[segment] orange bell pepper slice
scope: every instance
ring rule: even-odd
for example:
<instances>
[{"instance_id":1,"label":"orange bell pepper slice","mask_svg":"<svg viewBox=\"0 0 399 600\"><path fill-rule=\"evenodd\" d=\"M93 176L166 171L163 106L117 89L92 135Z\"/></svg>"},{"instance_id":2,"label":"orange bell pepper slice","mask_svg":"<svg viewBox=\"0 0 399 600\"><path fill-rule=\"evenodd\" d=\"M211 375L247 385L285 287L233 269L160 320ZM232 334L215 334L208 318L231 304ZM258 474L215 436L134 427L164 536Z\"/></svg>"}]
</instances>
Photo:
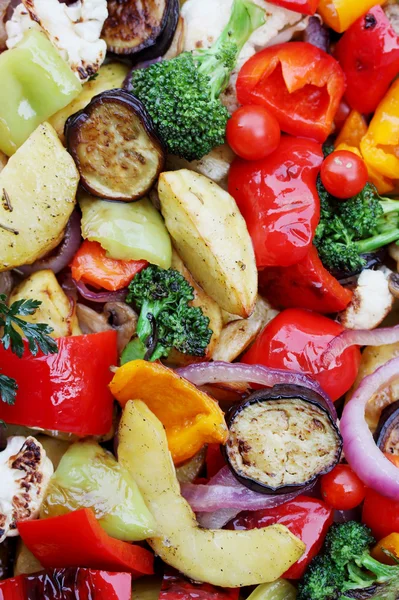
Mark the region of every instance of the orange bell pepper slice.
<instances>
[{"instance_id":1,"label":"orange bell pepper slice","mask_svg":"<svg viewBox=\"0 0 399 600\"><path fill-rule=\"evenodd\" d=\"M392 533L385 537L378 542L374 547L371 552L372 557L381 562L385 564L393 565L398 563L394 559L384 552L384 550L387 551L399 559L399 533Z\"/></svg>"},{"instance_id":2,"label":"orange bell pepper slice","mask_svg":"<svg viewBox=\"0 0 399 600\"><path fill-rule=\"evenodd\" d=\"M110 385L111 392L118 401L122 407L130 400L142 400L164 425L166 432L169 447L174 463L178 464L192 457L207 443L226 443L228 432L223 413L216 401L170 369L159 363L152 363L141 360L135 360L127 363L118 369Z\"/></svg>"},{"instance_id":3,"label":"orange bell pepper slice","mask_svg":"<svg viewBox=\"0 0 399 600\"><path fill-rule=\"evenodd\" d=\"M318 9L318 11L322 17L325 24L340 33L344 32L347 29L359 18L374 6L384 4L386 0L321 0Z\"/></svg>"},{"instance_id":4,"label":"orange bell pepper slice","mask_svg":"<svg viewBox=\"0 0 399 600\"><path fill-rule=\"evenodd\" d=\"M74 280L89 284L95 287L113 291L119 290L127 286L136 274L148 265L147 260L133 260L127 261L114 259L106 256L106 252L98 242L85 240L76 254L71 264L72 276Z\"/></svg>"}]
</instances>

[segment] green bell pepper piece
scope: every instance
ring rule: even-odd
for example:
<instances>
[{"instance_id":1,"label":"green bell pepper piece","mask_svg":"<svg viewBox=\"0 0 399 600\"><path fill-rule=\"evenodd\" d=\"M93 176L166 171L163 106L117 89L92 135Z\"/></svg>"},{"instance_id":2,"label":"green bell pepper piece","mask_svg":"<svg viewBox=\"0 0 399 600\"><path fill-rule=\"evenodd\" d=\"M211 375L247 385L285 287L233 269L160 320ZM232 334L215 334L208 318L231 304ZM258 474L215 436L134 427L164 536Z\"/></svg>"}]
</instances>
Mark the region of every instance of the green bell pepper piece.
<instances>
[{"instance_id":1,"label":"green bell pepper piece","mask_svg":"<svg viewBox=\"0 0 399 600\"><path fill-rule=\"evenodd\" d=\"M100 524L108 534L115 538L125 541L136 541L143 540L155 534L155 522L143 499L135 481L127 470L120 466L112 454L104 449L96 442L88 440L72 444L63 456L56 471L50 481L41 510L41 517L44 518L61 515L80 508L92 508Z\"/></svg>"},{"instance_id":2,"label":"green bell pepper piece","mask_svg":"<svg viewBox=\"0 0 399 600\"><path fill-rule=\"evenodd\" d=\"M26 140L33 131L43 122L78 96L82 88L81 84L76 76L48 39L44 33L34 29L27 31L24 37L17 46L0 54L0 149L8 156L12 155Z\"/></svg>"}]
</instances>

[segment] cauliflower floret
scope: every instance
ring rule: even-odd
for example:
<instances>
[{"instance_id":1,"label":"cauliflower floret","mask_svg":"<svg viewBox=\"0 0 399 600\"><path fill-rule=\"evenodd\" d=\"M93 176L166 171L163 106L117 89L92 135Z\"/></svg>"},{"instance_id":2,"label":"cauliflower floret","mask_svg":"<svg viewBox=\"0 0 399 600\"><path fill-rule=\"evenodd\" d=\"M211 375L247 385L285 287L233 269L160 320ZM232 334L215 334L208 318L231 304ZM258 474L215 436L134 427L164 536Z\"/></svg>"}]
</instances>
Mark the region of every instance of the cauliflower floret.
<instances>
[{"instance_id":1,"label":"cauliflower floret","mask_svg":"<svg viewBox=\"0 0 399 600\"><path fill-rule=\"evenodd\" d=\"M372 270L366 269L360 274L351 303L348 306L338 317L343 326L349 329L372 329L378 326L388 314L392 307L394 298L389 289L388 279L391 272L389 269L381 270Z\"/></svg>"},{"instance_id":2,"label":"cauliflower floret","mask_svg":"<svg viewBox=\"0 0 399 600\"><path fill-rule=\"evenodd\" d=\"M8 38L6 43L8 48L14 47L22 38L26 30L32 28L37 28L45 32L62 57L66 60L79 79L84 82L99 69L105 58L106 52L106 42L100 38L103 25L108 15L106 0L80 0L68 6L56 0L24 0L16 8L11 19L6 24Z\"/></svg>"},{"instance_id":3,"label":"cauliflower floret","mask_svg":"<svg viewBox=\"0 0 399 600\"><path fill-rule=\"evenodd\" d=\"M274 39L278 36L277 43L290 40L295 30L305 28L308 20L296 12L290 11L261 0L252 0L264 9L266 22L253 33L243 48L238 58L237 64L231 75L229 84L221 96L221 100L230 112L234 112L238 106L235 90L235 84L239 70L246 61L257 52L272 44ZM234 0L187 0L182 8L185 34L184 39L184 50L193 50L199 48L208 48L216 41L228 21L232 6Z\"/></svg>"},{"instance_id":4,"label":"cauliflower floret","mask_svg":"<svg viewBox=\"0 0 399 600\"><path fill-rule=\"evenodd\" d=\"M33 519L37 517L49 480L53 472L53 466L41 444L33 437L14 436L8 438L6 447L0 454L0 544L7 537L12 537L18 535L16 524L19 519Z\"/></svg>"}]
</instances>

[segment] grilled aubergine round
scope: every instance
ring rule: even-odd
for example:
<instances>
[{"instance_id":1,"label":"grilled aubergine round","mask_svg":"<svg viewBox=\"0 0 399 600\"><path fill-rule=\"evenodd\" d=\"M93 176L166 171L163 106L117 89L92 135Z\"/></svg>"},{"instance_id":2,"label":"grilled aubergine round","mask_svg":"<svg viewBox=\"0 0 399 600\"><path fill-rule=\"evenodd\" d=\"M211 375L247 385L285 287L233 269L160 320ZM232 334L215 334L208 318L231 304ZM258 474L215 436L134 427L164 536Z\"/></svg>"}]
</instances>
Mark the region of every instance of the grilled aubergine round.
<instances>
[{"instance_id":1,"label":"grilled aubergine round","mask_svg":"<svg viewBox=\"0 0 399 600\"><path fill-rule=\"evenodd\" d=\"M386 452L395 455L399 455L399 401L395 401L384 408L381 414L379 422L374 437L377 445L382 452Z\"/></svg>"},{"instance_id":2,"label":"grilled aubergine round","mask_svg":"<svg viewBox=\"0 0 399 600\"><path fill-rule=\"evenodd\" d=\"M151 119L141 102L128 92L119 89L104 92L94 97L84 109L69 117L65 125L65 136L68 150L74 159L81 176L81 183L88 192L95 196L111 200L132 201L142 198L150 190L162 169L164 164L165 154L162 144L156 133Z\"/></svg>"},{"instance_id":3,"label":"grilled aubergine round","mask_svg":"<svg viewBox=\"0 0 399 600\"><path fill-rule=\"evenodd\" d=\"M272 388L261 390L253 393L241 404L232 408L227 417L227 422L229 429L229 438L223 450L227 463L233 474L242 484L256 492L277 494L300 489L314 481L317 477L330 471L339 461L342 449L342 438L337 426L326 408L320 395L304 387L295 385L277 385Z\"/></svg>"}]
</instances>

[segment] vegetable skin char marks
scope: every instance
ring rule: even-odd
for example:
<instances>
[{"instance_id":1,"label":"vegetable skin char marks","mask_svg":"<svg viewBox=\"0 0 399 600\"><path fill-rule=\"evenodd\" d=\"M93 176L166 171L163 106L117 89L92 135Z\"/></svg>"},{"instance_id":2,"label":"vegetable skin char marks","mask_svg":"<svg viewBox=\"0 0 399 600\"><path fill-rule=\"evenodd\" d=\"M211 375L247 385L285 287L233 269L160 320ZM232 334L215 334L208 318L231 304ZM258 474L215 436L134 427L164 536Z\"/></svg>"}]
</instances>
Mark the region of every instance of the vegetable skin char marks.
<instances>
[{"instance_id":1,"label":"vegetable skin char marks","mask_svg":"<svg viewBox=\"0 0 399 600\"><path fill-rule=\"evenodd\" d=\"M340 459L342 444L342 439L335 424L322 404L322 400L317 394L299 386L291 385L278 385L271 389L256 392L238 407L233 408L228 418L230 436L224 451L226 459L233 473L241 483L256 491L266 493L275 492L280 493L289 489L302 487L311 482L318 476L330 471Z\"/></svg>"}]
</instances>

